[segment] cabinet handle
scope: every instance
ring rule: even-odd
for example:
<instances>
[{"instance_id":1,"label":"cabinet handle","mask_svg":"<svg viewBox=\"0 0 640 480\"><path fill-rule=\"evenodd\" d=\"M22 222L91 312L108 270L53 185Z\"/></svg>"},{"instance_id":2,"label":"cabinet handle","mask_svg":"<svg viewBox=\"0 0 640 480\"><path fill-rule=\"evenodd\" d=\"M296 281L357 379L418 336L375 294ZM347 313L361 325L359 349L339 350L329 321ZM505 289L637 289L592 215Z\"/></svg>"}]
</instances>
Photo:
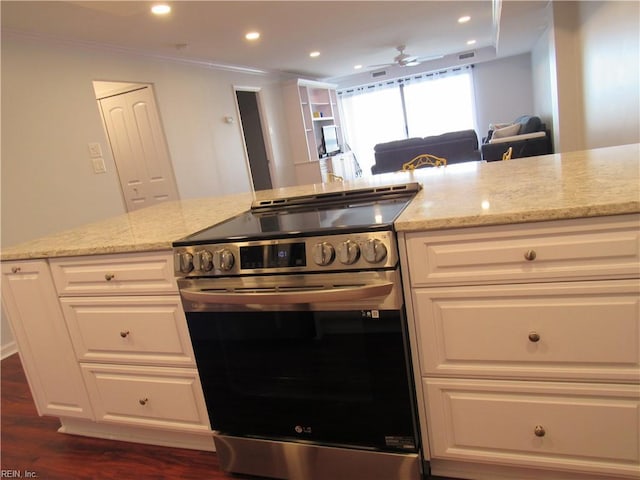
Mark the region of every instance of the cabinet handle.
<instances>
[{"instance_id":1,"label":"cabinet handle","mask_svg":"<svg viewBox=\"0 0 640 480\"><path fill-rule=\"evenodd\" d=\"M14 266L11 270L13 274L15 274L21 271L21 268L19 267Z\"/></svg>"},{"instance_id":2,"label":"cabinet handle","mask_svg":"<svg viewBox=\"0 0 640 480\"><path fill-rule=\"evenodd\" d=\"M115 278L115 275L113 274L108 274L110 273L106 274L105 275L105 279L106 281L110 281Z\"/></svg>"},{"instance_id":3,"label":"cabinet handle","mask_svg":"<svg viewBox=\"0 0 640 480\"><path fill-rule=\"evenodd\" d=\"M130 331L122 331L121 330L120 335L122 338L126 338L128 335L129 337Z\"/></svg>"},{"instance_id":4,"label":"cabinet handle","mask_svg":"<svg viewBox=\"0 0 640 480\"><path fill-rule=\"evenodd\" d=\"M536 254L535 250L530 249L525 252L524 257L527 261L532 261L536 259L537 254Z\"/></svg>"},{"instance_id":5,"label":"cabinet handle","mask_svg":"<svg viewBox=\"0 0 640 480\"><path fill-rule=\"evenodd\" d=\"M532 342L535 343L539 341L540 340L540 336L538 333L534 332L530 332L528 335L528 339Z\"/></svg>"},{"instance_id":6,"label":"cabinet handle","mask_svg":"<svg viewBox=\"0 0 640 480\"><path fill-rule=\"evenodd\" d=\"M141 398L143 399L139 399L139 404L143 406L147 404L149 400L147 399L149 398Z\"/></svg>"},{"instance_id":7,"label":"cabinet handle","mask_svg":"<svg viewBox=\"0 0 640 480\"><path fill-rule=\"evenodd\" d=\"M536 425L534 429L534 434L538 437L544 437L546 433L546 432L543 426L539 425Z\"/></svg>"}]
</instances>

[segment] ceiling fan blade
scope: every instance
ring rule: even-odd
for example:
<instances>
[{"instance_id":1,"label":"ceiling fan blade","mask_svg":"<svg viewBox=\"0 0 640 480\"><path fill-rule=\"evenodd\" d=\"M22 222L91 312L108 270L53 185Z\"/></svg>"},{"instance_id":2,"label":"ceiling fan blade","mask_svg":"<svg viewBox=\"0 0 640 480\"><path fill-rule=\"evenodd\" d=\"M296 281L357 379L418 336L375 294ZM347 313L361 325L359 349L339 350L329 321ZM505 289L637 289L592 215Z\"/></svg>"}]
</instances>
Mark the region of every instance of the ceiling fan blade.
<instances>
[{"instance_id":1,"label":"ceiling fan blade","mask_svg":"<svg viewBox=\"0 0 640 480\"><path fill-rule=\"evenodd\" d=\"M381 64L369 65L365 68L382 68L390 66L395 65L394 63L387 63L385 64Z\"/></svg>"},{"instance_id":2,"label":"ceiling fan blade","mask_svg":"<svg viewBox=\"0 0 640 480\"><path fill-rule=\"evenodd\" d=\"M443 54L439 54L437 55L433 55L422 57L418 57L416 60L416 61L421 62L429 61L443 58L444 56Z\"/></svg>"},{"instance_id":3,"label":"ceiling fan blade","mask_svg":"<svg viewBox=\"0 0 640 480\"><path fill-rule=\"evenodd\" d=\"M422 57L411 55L405 52L405 45L400 45L395 49L400 53L394 57L393 62L384 64L370 65L366 66L369 69L381 68L394 66L401 67L407 67L416 66L423 62L443 58L445 55L433 55Z\"/></svg>"}]
</instances>

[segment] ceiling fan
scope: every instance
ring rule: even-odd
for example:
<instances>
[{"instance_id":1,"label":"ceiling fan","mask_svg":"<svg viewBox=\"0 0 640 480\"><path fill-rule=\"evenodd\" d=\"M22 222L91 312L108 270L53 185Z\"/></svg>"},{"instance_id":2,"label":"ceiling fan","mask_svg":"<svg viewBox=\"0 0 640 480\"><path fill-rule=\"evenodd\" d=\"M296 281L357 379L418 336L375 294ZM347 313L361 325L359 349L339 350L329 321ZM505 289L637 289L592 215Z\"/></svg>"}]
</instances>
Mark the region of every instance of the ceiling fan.
<instances>
[{"instance_id":1,"label":"ceiling fan","mask_svg":"<svg viewBox=\"0 0 640 480\"><path fill-rule=\"evenodd\" d=\"M418 57L405 53L406 45L400 45L395 48L399 53L394 58L392 63L381 64L375 65L369 65L368 68L377 68L391 66L407 67L419 65L422 62L435 59L442 58L444 55L435 55L427 57Z\"/></svg>"}]
</instances>

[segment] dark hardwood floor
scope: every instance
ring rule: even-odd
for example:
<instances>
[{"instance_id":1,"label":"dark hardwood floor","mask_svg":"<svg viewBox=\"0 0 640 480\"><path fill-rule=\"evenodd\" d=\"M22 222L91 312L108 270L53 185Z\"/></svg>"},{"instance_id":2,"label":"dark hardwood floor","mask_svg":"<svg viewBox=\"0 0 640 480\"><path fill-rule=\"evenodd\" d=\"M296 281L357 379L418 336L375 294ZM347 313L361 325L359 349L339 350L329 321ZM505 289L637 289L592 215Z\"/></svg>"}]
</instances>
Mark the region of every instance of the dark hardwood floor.
<instances>
[{"instance_id":1,"label":"dark hardwood floor","mask_svg":"<svg viewBox=\"0 0 640 480\"><path fill-rule=\"evenodd\" d=\"M215 453L185 449L169 448L61 434L56 431L60 425L56 418L38 416L22 367L18 353L1 361L1 398L0 455L1 477L11 475L15 471L26 478L33 472L32 478L47 480L174 479L222 480L257 479L253 477L225 474L220 468Z\"/></svg>"},{"instance_id":2,"label":"dark hardwood floor","mask_svg":"<svg viewBox=\"0 0 640 480\"><path fill-rule=\"evenodd\" d=\"M0 363L1 382L0 467L0 476L5 477L37 478L41 480L145 480L149 479L212 480L261 480L262 477L226 474L221 470L215 453L194 450L162 447L62 434L57 432L60 425L56 417L38 417L18 354L14 354ZM448 480L440 477L429 477L433 480Z\"/></svg>"}]
</instances>

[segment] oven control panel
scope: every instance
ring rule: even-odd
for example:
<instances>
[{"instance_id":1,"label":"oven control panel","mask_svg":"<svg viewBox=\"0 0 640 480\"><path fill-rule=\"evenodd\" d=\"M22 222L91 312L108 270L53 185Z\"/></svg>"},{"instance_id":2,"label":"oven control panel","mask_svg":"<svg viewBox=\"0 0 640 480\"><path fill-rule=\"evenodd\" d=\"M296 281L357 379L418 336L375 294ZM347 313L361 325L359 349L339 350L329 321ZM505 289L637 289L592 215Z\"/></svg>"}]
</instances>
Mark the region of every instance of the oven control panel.
<instances>
[{"instance_id":1,"label":"oven control panel","mask_svg":"<svg viewBox=\"0 0 640 480\"><path fill-rule=\"evenodd\" d=\"M398 262L397 243L393 231L380 231L330 235L304 238L267 240L186 246L174 248L176 275L192 277L276 273L290 273L324 271L364 270L395 267Z\"/></svg>"}]
</instances>

